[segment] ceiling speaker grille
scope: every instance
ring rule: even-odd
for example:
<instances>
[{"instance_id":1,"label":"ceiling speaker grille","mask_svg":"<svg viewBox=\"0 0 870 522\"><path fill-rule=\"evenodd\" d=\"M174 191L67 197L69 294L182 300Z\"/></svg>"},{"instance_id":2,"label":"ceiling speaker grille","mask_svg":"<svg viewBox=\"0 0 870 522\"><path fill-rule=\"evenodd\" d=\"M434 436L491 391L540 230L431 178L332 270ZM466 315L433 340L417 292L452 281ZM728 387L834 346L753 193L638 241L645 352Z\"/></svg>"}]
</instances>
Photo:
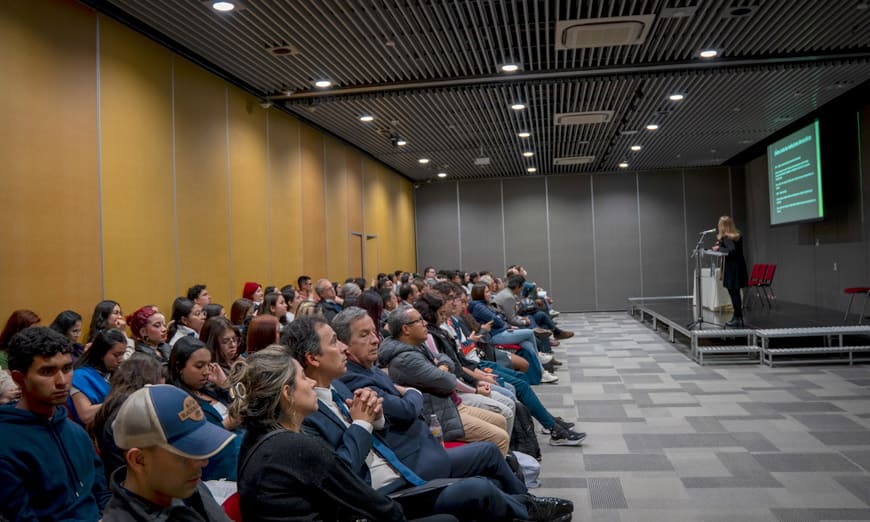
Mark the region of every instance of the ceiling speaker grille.
<instances>
[{"instance_id":1,"label":"ceiling speaker grille","mask_svg":"<svg viewBox=\"0 0 870 522\"><path fill-rule=\"evenodd\" d=\"M556 49L561 50L643 44L655 18L654 14L641 16L601 18L583 20L561 21L556 22Z\"/></svg>"}]
</instances>

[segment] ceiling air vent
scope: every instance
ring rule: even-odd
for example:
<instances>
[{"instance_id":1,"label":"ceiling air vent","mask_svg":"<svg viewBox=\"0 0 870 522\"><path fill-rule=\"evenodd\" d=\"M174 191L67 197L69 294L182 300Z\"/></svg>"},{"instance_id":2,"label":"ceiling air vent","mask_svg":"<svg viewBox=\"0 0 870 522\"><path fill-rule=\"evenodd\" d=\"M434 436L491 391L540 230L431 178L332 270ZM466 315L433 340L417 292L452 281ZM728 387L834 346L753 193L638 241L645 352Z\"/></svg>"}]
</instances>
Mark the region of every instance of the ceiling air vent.
<instances>
[{"instance_id":1,"label":"ceiling air vent","mask_svg":"<svg viewBox=\"0 0 870 522\"><path fill-rule=\"evenodd\" d=\"M265 47L266 51L276 56L295 56L299 54L299 49L293 45L283 42L279 44L267 45Z\"/></svg>"},{"instance_id":2,"label":"ceiling air vent","mask_svg":"<svg viewBox=\"0 0 870 522\"><path fill-rule=\"evenodd\" d=\"M606 123L612 119L613 115L613 111L590 111L588 112L560 113L554 114L554 125L584 125Z\"/></svg>"},{"instance_id":3,"label":"ceiling air vent","mask_svg":"<svg viewBox=\"0 0 870 522\"><path fill-rule=\"evenodd\" d=\"M582 165L591 163L595 160L595 156L572 156L568 157L554 158L553 162L554 166Z\"/></svg>"},{"instance_id":4,"label":"ceiling air vent","mask_svg":"<svg viewBox=\"0 0 870 522\"><path fill-rule=\"evenodd\" d=\"M555 49L562 50L584 48L592 48L627 45L643 44L656 15L642 15L640 16L617 17L562 21L556 23Z\"/></svg>"}]
</instances>

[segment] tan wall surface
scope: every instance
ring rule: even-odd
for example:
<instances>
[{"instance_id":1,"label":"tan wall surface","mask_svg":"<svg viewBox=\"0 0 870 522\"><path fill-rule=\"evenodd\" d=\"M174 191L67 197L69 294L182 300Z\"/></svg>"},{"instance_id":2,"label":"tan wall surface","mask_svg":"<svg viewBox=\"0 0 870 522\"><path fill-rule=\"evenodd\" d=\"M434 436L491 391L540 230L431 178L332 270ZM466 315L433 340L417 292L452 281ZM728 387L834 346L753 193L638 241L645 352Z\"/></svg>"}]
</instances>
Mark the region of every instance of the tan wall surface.
<instances>
[{"instance_id":1,"label":"tan wall surface","mask_svg":"<svg viewBox=\"0 0 870 522\"><path fill-rule=\"evenodd\" d=\"M0 174L0 216L9 224L0 235L0 322L16 308L32 308L48 323L61 309L74 308L89 321L94 304L104 298L118 300L127 314L143 304L156 304L168 313L173 298L195 283L205 283L217 302L229 306L247 280L276 285L294 283L299 273L342 280L360 270L359 243L349 236L352 229L388 238L387 252L379 245L379 265L369 271L393 269L413 258L413 237L403 238L410 247L395 249L405 223L413 223L413 206L403 206L402 194L413 189L408 181L353 149L274 109L262 110L257 100L124 26L75 3L37 0L9 3L0 13L0 103L3 170Z\"/></svg>"}]
</instances>

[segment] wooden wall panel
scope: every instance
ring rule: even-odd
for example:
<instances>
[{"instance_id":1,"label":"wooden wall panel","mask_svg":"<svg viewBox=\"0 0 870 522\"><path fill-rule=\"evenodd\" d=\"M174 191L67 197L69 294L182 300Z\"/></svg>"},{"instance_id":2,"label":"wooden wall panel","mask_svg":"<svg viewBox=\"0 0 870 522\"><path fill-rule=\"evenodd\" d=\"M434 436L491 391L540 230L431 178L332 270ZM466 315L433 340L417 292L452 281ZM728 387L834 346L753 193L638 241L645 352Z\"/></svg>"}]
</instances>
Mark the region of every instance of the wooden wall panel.
<instances>
[{"instance_id":1,"label":"wooden wall panel","mask_svg":"<svg viewBox=\"0 0 870 522\"><path fill-rule=\"evenodd\" d=\"M399 269L411 272L415 269L416 263L415 256L416 248L414 214L414 189L411 183L403 179L394 176L397 186L395 198L394 223L396 254L391 270Z\"/></svg>"},{"instance_id":2,"label":"wooden wall panel","mask_svg":"<svg viewBox=\"0 0 870 522\"><path fill-rule=\"evenodd\" d=\"M38 313L47 325L61 309L72 308L87 317L101 294L97 129L96 106L96 62L95 17L87 11L73 4L63 4L51 9L48 1L4 3L0 24L0 132L3 172L0 176L0 219L5 225L0 236L0 320L4 321L14 309L29 308ZM61 85L63 96L57 95Z\"/></svg>"},{"instance_id":3,"label":"wooden wall panel","mask_svg":"<svg viewBox=\"0 0 870 522\"><path fill-rule=\"evenodd\" d=\"M325 277L327 272L326 259L326 226L324 209L325 201L325 192L323 174L323 135L310 127L301 125L301 145L300 149L302 166L302 227L304 239L302 272L315 279Z\"/></svg>"},{"instance_id":4,"label":"wooden wall panel","mask_svg":"<svg viewBox=\"0 0 870 522\"><path fill-rule=\"evenodd\" d=\"M348 258L349 233L348 228L348 212L349 194L346 181L346 158L343 145L332 139L326 139L324 143L324 162L325 206L324 204L327 238L327 276L332 280L343 282L349 273Z\"/></svg>"},{"instance_id":5,"label":"wooden wall panel","mask_svg":"<svg viewBox=\"0 0 870 522\"><path fill-rule=\"evenodd\" d=\"M389 220L389 199L387 195L387 191L379 165L370 160L365 159L363 169L364 219L365 231L367 235L374 235L376 238L366 239L365 252L365 277L371 281L379 272L386 272L392 253L390 249L391 242L390 233L386 224Z\"/></svg>"},{"instance_id":6,"label":"wooden wall panel","mask_svg":"<svg viewBox=\"0 0 870 522\"><path fill-rule=\"evenodd\" d=\"M174 101L176 208L178 240L178 295L186 295L187 288L198 283L207 285L214 302L229 307L238 291L229 287L229 206L227 152L226 86L223 82L183 59L176 58L174 62Z\"/></svg>"},{"instance_id":7,"label":"wooden wall panel","mask_svg":"<svg viewBox=\"0 0 870 522\"><path fill-rule=\"evenodd\" d=\"M266 122L265 111L261 109L254 98L232 88L228 89L230 190L230 218L231 256L230 287L236 298L241 297L243 284L248 281L256 281L264 287L272 283L270 269L270 207L267 195L269 190L266 164L267 156L265 135Z\"/></svg>"},{"instance_id":8,"label":"wooden wall panel","mask_svg":"<svg viewBox=\"0 0 870 522\"><path fill-rule=\"evenodd\" d=\"M297 121L275 111L268 111L269 135L271 205L271 230L272 282L279 287L288 284L295 284L296 279L302 272L303 239L302 234L302 209L300 165L300 125Z\"/></svg>"},{"instance_id":9,"label":"wooden wall panel","mask_svg":"<svg viewBox=\"0 0 870 522\"><path fill-rule=\"evenodd\" d=\"M101 76L100 119L101 124L103 229L105 297L121 302L124 311L128 313L145 304L156 304L166 312L176 291L176 259L174 235L172 152L171 53L105 17L100 17Z\"/></svg>"}]
</instances>

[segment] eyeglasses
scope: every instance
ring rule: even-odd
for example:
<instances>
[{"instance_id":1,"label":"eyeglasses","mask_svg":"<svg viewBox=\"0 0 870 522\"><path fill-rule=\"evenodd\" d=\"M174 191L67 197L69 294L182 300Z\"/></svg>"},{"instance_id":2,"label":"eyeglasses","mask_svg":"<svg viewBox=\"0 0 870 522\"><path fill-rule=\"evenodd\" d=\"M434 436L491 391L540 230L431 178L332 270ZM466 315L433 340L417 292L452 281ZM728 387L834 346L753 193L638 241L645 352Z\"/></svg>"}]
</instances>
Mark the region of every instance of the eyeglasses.
<instances>
[{"instance_id":1,"label":"eyeglasses","mask_svg":"<svg viewBox=\"0 0 870 522\"><path fill-rule=\"evenodd\" d=\"M422 323L424 324L426 323L425 319L421 318L414 320L409 321L404 323L404 325L413 325L418 323Z\"/></svg>"}]
</instances>

